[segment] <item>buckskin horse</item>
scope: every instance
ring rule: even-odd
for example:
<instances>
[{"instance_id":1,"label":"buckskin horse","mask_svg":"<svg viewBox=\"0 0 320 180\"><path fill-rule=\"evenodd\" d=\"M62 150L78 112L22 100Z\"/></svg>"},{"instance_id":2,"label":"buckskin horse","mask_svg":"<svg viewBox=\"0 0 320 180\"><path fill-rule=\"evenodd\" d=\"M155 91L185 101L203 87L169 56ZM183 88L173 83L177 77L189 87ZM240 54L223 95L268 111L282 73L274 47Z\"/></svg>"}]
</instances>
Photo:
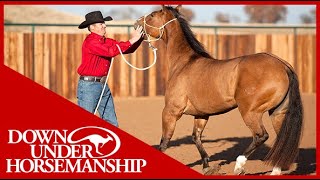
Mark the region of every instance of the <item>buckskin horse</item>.
<instances>
[{"instance_id":1,"label":"buckskin horse","mask_svg":"<svg viewBox=\"0 0 320 180\"><path fill-rule=\"evenodd\" d=\"M165 93L165 106L162 113L162 136L159 148L163 153L166 149L175 129L176 123L183 114L195 116L192 138L202 158L204 175L211 174L217 171L209 165L209 157L204 148L201 141L201 136L210 116L225 113L237 107L247 127L251 130L253 138L252 142L243 153L237 157L234 173L238 175L244 173L244 166L247 159L256 149L267 140L269 136L262 122L263 113L268 112L274 129L277 135L276 139L265 159L266 163L273 166L272 175L280 175L282 169L287 168L295 161L297 155L302 132L303 116L303 109L297 76L290 64L276 56L268 53L257 53L225 60L217 60L207 53L203 46L195 37L188 23L181 14L181 4L176 7L164 6L160 9L142 17L136 21L135 26L143 26L147 39L151 37L163 40L165 44L169 67L168 81Z\"/></svg>"}]
</instances>

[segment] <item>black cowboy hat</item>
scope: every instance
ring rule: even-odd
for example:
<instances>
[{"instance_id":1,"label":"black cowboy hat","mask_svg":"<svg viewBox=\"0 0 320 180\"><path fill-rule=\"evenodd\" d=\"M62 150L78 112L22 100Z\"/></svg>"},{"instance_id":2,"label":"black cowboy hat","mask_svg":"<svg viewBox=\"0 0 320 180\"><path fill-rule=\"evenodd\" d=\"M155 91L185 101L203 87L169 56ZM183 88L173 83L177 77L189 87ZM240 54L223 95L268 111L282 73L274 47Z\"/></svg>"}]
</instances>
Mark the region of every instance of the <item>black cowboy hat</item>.
<instances>
[{"instance_id":1,"label":"black cowboy hat","mask_svg":"<svg viewBox=\"0 0 320 180\"><path fill-rule=\"evenodd\" d=\"M108 17L103 18L102 13L99 11L94 11L92 12L91 12L85 15L85 18L86 20L80 24L78 28L81 29L85 28L92 24L106 21L110 21L113 20L111 16L106 16Z\"/></svg>"}]
</instances>

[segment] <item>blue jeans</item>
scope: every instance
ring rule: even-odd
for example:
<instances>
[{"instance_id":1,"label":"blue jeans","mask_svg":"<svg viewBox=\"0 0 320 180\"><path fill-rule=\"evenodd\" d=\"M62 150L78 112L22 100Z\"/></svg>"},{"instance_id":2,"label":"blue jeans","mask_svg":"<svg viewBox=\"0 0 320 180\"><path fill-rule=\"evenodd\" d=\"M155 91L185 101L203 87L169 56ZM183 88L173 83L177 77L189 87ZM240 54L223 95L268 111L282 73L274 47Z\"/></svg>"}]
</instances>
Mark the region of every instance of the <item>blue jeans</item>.
<instances>
[{"instance_id":1,"label":"blue jeans","mask_svg":"<svg viewBox=\"0 0 320 180\"><path fill-rule=\"evenodd\" d=\"M94 113L94 111L98 103L101 93L103 89L103 84L99 82L92 82L83 80L79 80L78 82L77 97L78 101L78 105L91 113ZM115 126L118 127L118 123L115 111L113 99L111 92L108 86L108 84L106 84L105 90L99 106L98 108L98 112L99 112L101 118Z\"/></svg>"}]
</instances>

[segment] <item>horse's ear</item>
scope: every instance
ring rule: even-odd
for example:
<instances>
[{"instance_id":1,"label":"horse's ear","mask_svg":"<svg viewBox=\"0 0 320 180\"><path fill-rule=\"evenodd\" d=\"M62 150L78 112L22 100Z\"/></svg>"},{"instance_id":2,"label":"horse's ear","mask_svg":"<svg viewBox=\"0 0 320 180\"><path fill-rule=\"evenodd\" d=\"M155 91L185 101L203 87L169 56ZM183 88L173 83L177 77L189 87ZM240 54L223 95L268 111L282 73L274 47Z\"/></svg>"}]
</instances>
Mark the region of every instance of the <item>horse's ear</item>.
<instances>
[{"instance_id":1,"label":"horse's ear","mask_svg":"<svg viewBox=\"0 0 320 180\"><path fill-rule=\"evenodd\" d=\"M182 7L182 5L178 5L175 9L179 12L181 11Z\"/></svg>"},{"instance_id":2,"label":"horse's ear","mask_svg":"<svg viewBox=\"0 0 320 180\"><path fill-rule=\"evenodd\" d=\"M165 5L161 5L163 11L164 9L165 11Z\"/></svg>"}]
</instances>

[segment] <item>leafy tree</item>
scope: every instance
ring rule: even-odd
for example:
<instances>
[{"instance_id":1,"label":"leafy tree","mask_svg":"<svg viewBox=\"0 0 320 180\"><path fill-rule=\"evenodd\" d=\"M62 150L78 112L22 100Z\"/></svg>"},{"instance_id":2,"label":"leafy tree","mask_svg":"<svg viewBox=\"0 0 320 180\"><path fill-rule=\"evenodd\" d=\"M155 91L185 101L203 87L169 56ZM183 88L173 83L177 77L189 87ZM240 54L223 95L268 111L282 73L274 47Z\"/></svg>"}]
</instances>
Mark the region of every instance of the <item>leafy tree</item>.
<instances>
[{"instance_id":1,"label":"leafy tree","mask_svg":"<svg viewBox=\"0 0 320 180\"><path fill-rule=\"evenodd\" d=\"M191 9L182 7L181 12L180 13L184 16L187 21L192 21L194 19L195 15L193 11Z\"/></svg>"},{"instance_id":2,"label":"leafy tree","mask_svg":"<svg viewBox=\"0 0 320 180\"><path fill-rule=\"evenodd\" d=\"M300 18L303 24L304 23L308 24L315 23L316 19L316 9L312 9L312 11L311 9L309 13L311 14L302 14L300 17Z\"/></svg>"},{"instance_id":3,"label":"leafy tree","mask_svg":"<svg viewBox=\"0 0 320 180\"><path fill-rule=\"evenodd\" d=\"M195 15L193 11L191 9L187 8L186 8L182 6L181 12L180 12L184 17L187 21L192 21L194 19ZM163 7L159 6L156 6L152 8L152 11L157 11L161 9Z\"/></svg>"},{"instance_id":4,"label":"leafy tree","mask_svg":"<svg viewBox=\"0 0 320 180\"><path fill-rule=\"evenodd\" d=\"M215 21L217 22L226 23L230 23L230 18L229 14L226 14L219 12L215 15Z\"/></svg>"},{"instance_id":5,"label":"leafy tree","mask_svg":"<svg viewBox=\"0 0 320 180\"><path fill-rule=\"evenodd\" d=\"M254 23L276 23L280 21L285 21L286 19L287 11L287 7L283 5L246 5L244 8L245 13L249 16L249 22Z\"/></svg>"},{"instance_id":6,"label":"leafy tree","mask_svg":"<svg viewBox=\"0 0 320 180\"><path fill-rule=\"evenodd\" d=\"M138 11L135 8L129 7L125 8L118 8L112 9L109 11L105 13L102 14L108 14L112 16L115 20L130 20L134 19L134 20L142 16L142 13Z\"/></svg>"}]
</instances>

